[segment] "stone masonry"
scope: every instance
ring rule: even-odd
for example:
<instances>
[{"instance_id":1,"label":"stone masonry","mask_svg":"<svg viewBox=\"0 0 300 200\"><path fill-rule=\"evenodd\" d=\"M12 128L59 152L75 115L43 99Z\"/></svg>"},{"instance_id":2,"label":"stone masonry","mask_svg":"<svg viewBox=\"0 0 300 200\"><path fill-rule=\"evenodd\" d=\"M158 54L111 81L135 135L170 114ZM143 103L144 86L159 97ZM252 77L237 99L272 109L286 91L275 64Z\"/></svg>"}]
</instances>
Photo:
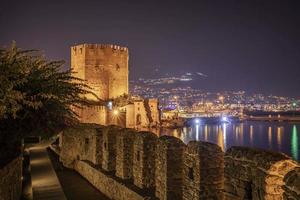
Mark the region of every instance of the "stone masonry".
<instances>
[{"instance_id":1,"label":"stone masonry","mask_svg":"<svg viewBox=\"0 0 300 200\"><path fill-rule=\"evenodd\" d=\"M103 129L103 139L102 150L103 154L102 161L102 168L108 172L117 170L116 169L116 139L117 133L121 130L120 127L113 126L109 126Z\"/></svg>"},{"instance_id":2,"label":"stone masonry","mask_svg":"<svg viewBox=\"0 0 300 200\"><path fill-rule=\"evenodd\" d=\"M71 47L71 68L76 72L75 76L82 79L87 81L87 83L92 89L94 93L97 97L93 95L88 94L87 97L88 99L97 101L99 97L99 99L106 100L118 97L124 94L128 94L128 62L129 58L128 53L128 48L115 45L103 44L82 44Z\"/></svg>"},{"instance_id":3,"label":"stone masonry","mask_svg":"<svg viewBox=\"0 0 300 200\"><path fill-rule=\"evenodd\" d=\"M259 150L245 147L232 147L225 153L225 199L231 200L246 199L272 200L275 199L283 199L283 195L285 191L284 184L285 186L284 178L289 172L295 170L297 166L299 167L298 163L292 160L287 156L281 153L277 153L263 150Z\"/></svg>"},{"instance_id":4,"label":"stone masonry","mask_svg":"<svg viewBox=\"0 0 300 200\"><path fill-rule=\"evenodd\" d=\"M136 133L134 130L130 129L124 129L118 133L116 139L116 151L117 149L116 156L116 176L123 179L130 179L132 178L133 170L133 152L134 152L133 148L133 144Z\"/></svg>"},{"instance_id":5,"label":"stone masonry","mask_svg":"<svg viewBox=\"0 0 300 200\"><path fill-rule=\"evenodd\" d=\"M139 132L136 136L134 143L133 167L133 174L134 184L140 188L145 189L143 188L148 188L153 189L155 186L155 149L157 140L157 136L154 134L150 132Z\"/></svg>"},{"instance_id":6,"label":"stone masonry","mask_svg":"<svg viewBox=\"0 0 300 200\"><path fill-rule=\"evenodd\" d=\"M284 199L287 200L296 200L300 199L300 167L297 167L296 170L291 171L285 176L284 181L285 182L284 189Z\"/></svg>"},{"instance_id":7,"label":"stone masonry","mask_svg":"<svg viewBox=\"0 0 300 200\"><path fill-rule=\"evenodd\" d=\"M146 196L138 193L133 190L125 185L125 184L120 182L114 178L108 175L102 171L95 168L87 162L83 161L78 161L75 165L75 170L89 181L92 185L103 193L108 197L111 199L122 200L151 200L151 197Z\"/></svg>"},{"instance_id":8,"label":"stone masonry","mask_svg":"<svg viewBox=\"0 0 300 200\"><path fill-rule=\"evenodd\" d=\"M222 200L224 195L223 196L224 182L224 153L218 145L206 142L195 141L191 141L187 146L186 150L183 157L184 159L183 179L184 179L183 195L183 199L186 200L211 199Z\"/></svg>"},{"instance_id":9,"label":"stone masonry","mask_svg":"<svg viewBox=\"0 0 300 200\"><path fill-rule=\"evenodd\" d=\"M0 200L19 200L21 195L22 189L22 179L21 181L22 173L22 157L17 157L5 166L4 167L0 169Z\"/></svg>"},{"instance_id":10,"label":"stone masonry","mask_svg":"<svg viewBox=\"0 0 300 200\"><path fill-rule=\"evenodd\" d=\"M159 199L163 200L182 199L182 188L183 178L182 174L183 170L183 153L185 149L184 143L180 139L173 137L167 136L160 137L157 145L155 163L155 183L156 187L155 194Z\"/></svg>"},{"instance_id":11,"label":"stone masonry","mask_svg":"<svg viewBox=\"0 0 300 200\"><path fill-rule=\"evenodd\" d=\"M102 126L93 124L82 124L73 128L69 128L64 131L63 136L59 139L61 139L61 154L60 159L64 165L68 167L73 168L74 164L76 160L87 160L91 162L96 165L101 164L102 156L102 151L100 151L102 144L101 142L102 138L102 132L100 131Z\"/></svg>"},{"instance_id":12,"label":"stone masonry","mask_svg":"<svg viewBox=\"0 0 300 200\"><path fill-rule=\"evenodd\" d=\"M217 145L205 142L199 142L193 141L186 145L177 138L169 136L163 136L159 138L151 132L137 132L132 129L125 129L114 126L105 127L92 124L86 124L67 129L60 135L60 159L65 166L75 169L93 185L110 198L118 200L166 199L183 200L205 199L224 200L298 200L300 196L300 164L283 154L243 147L231 147L225 154ZM12 190L0 191L0 195L11 193ZM0 179L0 185L4 181L9 179Z\"/></svg>"}]
</instances>

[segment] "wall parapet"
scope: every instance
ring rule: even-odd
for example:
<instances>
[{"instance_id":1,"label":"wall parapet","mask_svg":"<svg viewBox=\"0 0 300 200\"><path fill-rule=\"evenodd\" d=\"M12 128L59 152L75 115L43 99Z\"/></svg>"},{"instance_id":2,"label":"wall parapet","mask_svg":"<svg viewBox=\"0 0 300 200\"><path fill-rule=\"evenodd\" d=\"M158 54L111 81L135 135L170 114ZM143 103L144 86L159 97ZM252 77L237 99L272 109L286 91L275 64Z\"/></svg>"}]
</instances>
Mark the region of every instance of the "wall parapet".
<instances>
[{"instance_id":1,"label":"wall parapet","mask_svg":"<svg viewBox=\"0 0 300 200\"><path fill-rule=\"evenodd\" d=\"M75 169L93 185L109 197L115 199L130 199L134 200L147 199L159 199L163 200L174 199L192 200L201 199L231 200L252 199L270 200L275 199L288 199L295 200L300 198L300 165L285 154L245 147L232 147L224 153L218 145L206 142L192 141L187 145L177 138L170 136L157 137L153 132L137 132L132 129L124 129L114 126L109 127L90 125L86 125L64 131L61 137L61 151L60 158L65 166Z\"/></svg>"},{"instance_id":2,"label":"wall parapet","mask_svg":"<svg viewBox=\"0 0 300 200\"><path fill-rule=\"evenodd\" d=\"M289 157L282 153L278 153L265 150L254 149L246 147L231 147L225 154L225 193L226 199L282 199L286 191L285 184L285 178L289 172L296 170L299 165L296 161L291 160Z\"/></svg>"},{"instance_id":3,"label":"wall parapet","mask_svg":"<svg viewBox=\"0 0 300 200\"><path fill-rule=\"evenodd\" d=\"M15 200L19 200L21 196L22 188L22 178L21 180L22 174L22 157L17 157L5 166L4 167L0 169L0 200L9 200L7 199Z\"/></svg>"},{"instance_id":4,"label":"wall parapet","mask_svg":"<svg viewBox=\"0 0 300 200\"><path fill-rule=\"evenodd\" d=\"M123 182L121 182L116 179L112 176L99 169L95 168L92 164L86 161L77 161L74 168L76 171L84 177L94 186L108 197L112 199L129 200L127 199L138 200L151 200L152 198L144 194L141 193L143 192L138 192L129 187Z\"/></svg>"},{"instance_id":5,"label":"wall parapet","mask_svg":"<svg viewBox=\"0 0 300 200\"><path fill-rule=\"evenodd\" d=\"M123 51L128 51L128 48L127 47L123 47L118 45L110 44L89 44L85 43L85 44L76 45L71 47L75 52L76 50L81 48L96 49L109 49Z\"/></svg>"}]
</instances>

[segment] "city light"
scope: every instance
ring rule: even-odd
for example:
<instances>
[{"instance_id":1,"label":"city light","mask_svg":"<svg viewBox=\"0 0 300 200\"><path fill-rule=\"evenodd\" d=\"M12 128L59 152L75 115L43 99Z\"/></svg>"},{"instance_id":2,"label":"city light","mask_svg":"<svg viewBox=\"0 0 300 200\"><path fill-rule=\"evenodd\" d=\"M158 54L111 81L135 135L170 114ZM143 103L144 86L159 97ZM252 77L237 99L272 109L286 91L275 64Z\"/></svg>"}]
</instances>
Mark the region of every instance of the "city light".
<instances>
[{"instance_id":1,"label":"city light","mask_svg":"<svg viewBox=\"0 0 300 200\"><path fill-rule=\"evenodd\" d=\"M200 122L200 118L199 120L198 118L194 120L196 124L199 124Z\"/></svg>"},{"instance_id":2,"label":"city light","mask_svg":"<svg viewBox=\"0 0 300 200\"><path fill-rule=\"evenodd\" d=\"M223 122L229 122L229 121L228 117L224 116L221 118L222 123Z\"/></svg>"}]
</instances>

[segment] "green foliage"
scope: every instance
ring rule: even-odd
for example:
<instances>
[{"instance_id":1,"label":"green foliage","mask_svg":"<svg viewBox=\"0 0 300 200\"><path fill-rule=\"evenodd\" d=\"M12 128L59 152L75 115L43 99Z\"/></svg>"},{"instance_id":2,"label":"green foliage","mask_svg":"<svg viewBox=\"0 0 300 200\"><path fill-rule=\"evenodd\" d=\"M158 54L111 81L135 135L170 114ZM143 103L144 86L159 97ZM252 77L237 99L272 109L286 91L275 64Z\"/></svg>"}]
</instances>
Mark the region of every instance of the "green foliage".
<instances>
[{"instance_id":1,"label":"green foliage","mask_svg":"<svg viewBox=\"0 0 300 200\"><path fill-rule=\"evenodd\" d=\"M131 98L129 95L125 94L123 95L111 100L112 102L113 100L113 105L117 107L122 107L128 104L129 102L130 104Z\"/></svg>"},{"instance_id":2,"label":"green foliage","mask_svg":"<svg viewBox=\"0 0 300 200\"><path fill-rule=\"evenodd\" d=\"M0 135L1 143L10 139L18 140L27 135L37 134L45 136L49 136L63 127L77 123L76 113L70 108L77 108L83 106L88 106L88 103L84 97L85 94L90 93L88 87L82 80L75 78L70 70L62 71L64 61L47 61L44 57L40 56L38 51L28 50L22 50L16 47L14 42L11 47L6 49L0 49Z\"/></svg>"}]
</instances>

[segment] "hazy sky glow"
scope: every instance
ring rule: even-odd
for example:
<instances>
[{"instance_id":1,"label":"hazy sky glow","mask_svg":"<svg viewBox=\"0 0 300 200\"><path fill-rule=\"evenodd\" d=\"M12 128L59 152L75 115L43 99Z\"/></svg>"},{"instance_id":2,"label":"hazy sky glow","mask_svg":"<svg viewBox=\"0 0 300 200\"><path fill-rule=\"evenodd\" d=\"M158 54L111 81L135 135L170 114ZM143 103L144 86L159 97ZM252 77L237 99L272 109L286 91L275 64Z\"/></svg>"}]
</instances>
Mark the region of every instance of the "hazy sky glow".
<instances>
[{"instance_id":1,"label":"hazy sky glow","mask_svg":"<svg viewBox=\"0 0 300 200\"><path fill-rule=\"evenodd\" d=\"M300 97L300 1L282 0L252 0L186 1L125 1L103 0L87 1L25 0L0 0L0 46L8 45L12 40L16 40L18 45L24 48L42 49L47 57L53 59L63 59L69 62L70 46L81 43L113 43L128 47L130 52L130 79L149 76L157 68L156 74L163 75L167 73L174 74L189 72L201 72L209 77L199 79L193 86L199 88L210 91L221 90L242 90Z\"/></svg>"}]
</instances>

